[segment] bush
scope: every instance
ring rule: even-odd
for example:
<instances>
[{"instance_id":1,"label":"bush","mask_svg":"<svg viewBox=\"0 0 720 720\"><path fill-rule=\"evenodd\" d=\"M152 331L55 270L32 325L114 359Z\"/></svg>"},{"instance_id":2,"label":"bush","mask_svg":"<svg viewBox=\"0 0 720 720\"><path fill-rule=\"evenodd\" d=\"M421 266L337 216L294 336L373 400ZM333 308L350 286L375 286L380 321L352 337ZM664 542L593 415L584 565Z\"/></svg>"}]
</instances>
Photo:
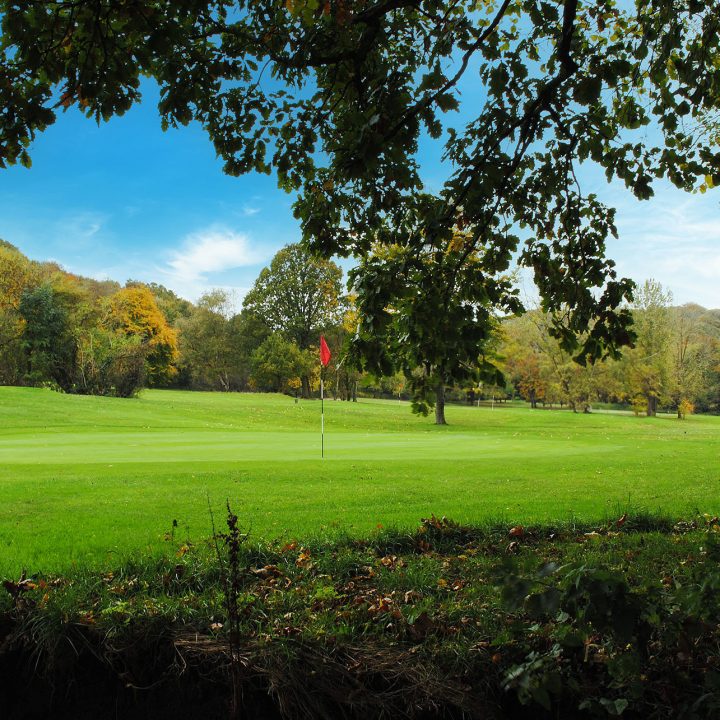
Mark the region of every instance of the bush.
<instances>
[{"instance_id":1,"label":"bush","mask_svg":"<svg viewBox=\"0 0 720 720\"><path fill-rule=\"evenodd\" d=\"M685 419L685 416L693 413L695 409L694 404L685 398L681 400L678 406L678 419Z\"/></svg>"}]
</instances>

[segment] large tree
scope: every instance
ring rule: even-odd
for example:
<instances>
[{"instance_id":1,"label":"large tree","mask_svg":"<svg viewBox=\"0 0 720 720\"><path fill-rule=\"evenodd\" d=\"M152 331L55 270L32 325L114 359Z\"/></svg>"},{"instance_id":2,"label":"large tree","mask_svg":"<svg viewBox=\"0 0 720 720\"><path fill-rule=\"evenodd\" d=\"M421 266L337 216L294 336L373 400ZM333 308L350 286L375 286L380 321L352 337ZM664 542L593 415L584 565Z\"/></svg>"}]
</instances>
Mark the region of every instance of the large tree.
<instances>
[{"instance_id":1,"label":"large tree","mask_svg":"<svg viewBox=\"0 0 720 720\"><path fill-rule=\"evenodd\" d=\"M363 364L376 375L390 375L396 369L404 374L411 390L414 411L426 415L434 405L436 424L445 425L445 391L448 386L483 380L491 383L502 382L501 374L486 357L485 347L497 323L492 314L494 309L516 310L519 305L509 276L494 277L488 274L485 249L467 254L467 246L474 243L470 234L456 230L443 240L443 249L419 249L398 245L380 245L350 272L358 303L370 320L361 321L352 347L364 360ZM464 256L463 262L457 262L459 256Z\"/></svg>"},{"instance_id":2,"label":"large tree","mask_svg":"<svg viewBox=\"0 0 720 720\"><path fill-rule=\"evenodd\" d=\"M291 244L281 249L274 257L269 267L263 269L243 302L244 310L262 321L272 332L279 333L287 340L295 343L301 352L318 344L320 333L340 322L342 309L341 298L342 269L334 262L317 257L310 253L300 244ZM303 374L303 396L309 396L309 380L307 374Z\"/></svg>"},{"instance_id":3,"label":"large tree","mask_svg":"<svg viewBox=\"0 0 720 720\"><path fill-rule=\"evenodd\" d=\"M161 87L160 113L164 127L198 120L206 129L230 174L276 171L281 188L299 191L295 209L307 241L324 253L365 256L377 244L405 246L410 252L443 254L455 226L468 231L473 242L445 262L442 277L452 279L482 247L485 278L506 272L514 253L533 270L545 310L561 319L551 329L564 348L583 360L601 357L629 340L630 313L622 308L633 283L617 277L612 262L605 257L605 239L615 234L614 213L595 196L584 194L576 178L579 163L592 163L624 182L639 200L651 197L654 180L664 177L685 190L720 185L720 156L715 145L720 104L720 0L482 0L157 0L44 2L0 0L3 28L0 50L0 105L12 110L0 114L0 163L31 163L27 143L54 120L56 109L77 105L97 121L123 112L140 99L140 77L153 77ZM377 316L394 303L392 265L375 274L376 295L388 298L384 307L371 296L357 298L364 354L372 363L381 360L382 344L369 342ZM417 152L420 139L428 136L442 143L449 173L433 198L425 194ZM443 312L446 302L440 291L434 313L408 316L407 323L423 323ZM459 109L457 127L450 127L451 113ZM476 335L487 334L481 318Z\"/></svg>"}]
</instances>

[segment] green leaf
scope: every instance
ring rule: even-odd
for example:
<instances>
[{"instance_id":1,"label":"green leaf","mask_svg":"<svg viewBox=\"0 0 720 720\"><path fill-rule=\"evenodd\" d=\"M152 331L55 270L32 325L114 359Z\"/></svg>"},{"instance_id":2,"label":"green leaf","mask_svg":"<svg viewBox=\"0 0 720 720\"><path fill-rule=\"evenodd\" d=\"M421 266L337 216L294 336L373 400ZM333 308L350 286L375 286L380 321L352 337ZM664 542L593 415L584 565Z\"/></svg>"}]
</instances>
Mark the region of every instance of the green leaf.
<instances>
[{"instance_id":1,"label":"green leaf","mask_svg":"<svg viewBox=\"0 0 720 720\"><path fill-rule=\"evenodd\" d=\"M621 716L627 708L629 704L627 700L623 698L612 700L605 698L601 698L599 702L605 709L610 716Z\"/></svg>"},{"instance_id":2,"label":"green leaf","mask_svg":"<svg viewBox=\"0 0 720 720\"><path fill-rule=\"evenodd\" d=\"M589 76L581 79L574 89L573 97L578 102L584 105L590 105L596 103L600 96L602 88L602 82L600 77L596 76Z\"/></svg>"}]
</instances>

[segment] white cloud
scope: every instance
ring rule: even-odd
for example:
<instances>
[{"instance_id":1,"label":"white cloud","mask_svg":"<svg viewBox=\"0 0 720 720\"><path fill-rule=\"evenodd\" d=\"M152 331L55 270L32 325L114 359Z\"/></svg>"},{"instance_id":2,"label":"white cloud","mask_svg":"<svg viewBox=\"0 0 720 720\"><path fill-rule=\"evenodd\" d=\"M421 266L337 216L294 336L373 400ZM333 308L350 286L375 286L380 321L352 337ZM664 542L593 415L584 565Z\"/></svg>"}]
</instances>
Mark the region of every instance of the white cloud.
<instances>
[{"instance_id":1,"label":"white cloud","mask_svg":"<svg viewBox=\"0 0 720 720\"><path fill-rule=\"evenodd\" d=\"M234 309L238 308L257 274L256 267L264 263L271 257L273 248L256 246L246 234L234 231L224 226L214 225L187 236L179 249L170 253L165 265L154 270L152 279L158 281L158 275L164 276L162 283L183 297L195 302L204 293L213 289L223 289L230 292Z\"/></svg>"},{"instance_id":2,"label":"white cloud","mask_svg":"<svg viewBox=\"0 0 720 720\"><path fill-rule=\"evenodd\" d=\"M109 217L97 212L87 211L67 215L57 220L51 234L53 238L53 245L59 250L74 249L86 249L106 240L106 225Z\"/></svg>"},{"instance_id":3,"label":"white cloud","mask_svg":"<svg viewBox=\"0 0 720 720\"><path fill-rule=\"evenodd\" d=\"M188 236L181 250L174 252L167 264L168 268L164 272L184 281L198 281L205 280L208 274L217 273L258 264L267 259L267 253L251 246L248 236L225 228L212 227Z\"/></svg>"},{"instance_id":4,"label":"white cloud","mask_svg":"<svg viewBox=\"0 0 720 720\"><path fill-rule=\"evenodd\" d=\"M672 291L676 303L696 302L707 307L720 308L720 290L716 281L720 274L720 220L716 196L689 195L673 189L665 188L650 202L626 201L618 204L617 222L620 239L609 243L608 254L617 260L619 272L639 282L653 278Z\"/></svg>"},{"instance_id":5,"label":"white cloud","mask_svg":"<svg viewBox=\"0 0 720 720\"><path fill-rule=\"evenodd\" d=\"M243 217L250 217L255 215L261 212L261 208L252 206L246 205L242 207L242 213Z\"/></svg>"}]
</instances>

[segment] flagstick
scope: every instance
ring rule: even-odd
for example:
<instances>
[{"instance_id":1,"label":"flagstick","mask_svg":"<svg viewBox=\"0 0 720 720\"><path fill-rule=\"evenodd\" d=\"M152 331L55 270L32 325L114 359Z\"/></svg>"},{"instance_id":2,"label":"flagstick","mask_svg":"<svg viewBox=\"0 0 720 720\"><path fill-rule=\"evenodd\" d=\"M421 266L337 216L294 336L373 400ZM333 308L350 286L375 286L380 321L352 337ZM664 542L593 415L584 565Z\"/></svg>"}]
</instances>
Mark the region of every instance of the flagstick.
<instances>
[{"instance_id":1,"label":"flagstick","mask_svg":"<svg viewBox=\"0 0 720 720\"><path fill-rule=\"evenodd\" d=\"M331 354L323 335L320 335L320 358L321 402L321 458L324 458L324 371L330 360Z\"/></svg>"},{"instance_id":2,"label":"flagstick","mask_svg":"<svg viewBox=\"0 0 720 720\"><path fill-rule=\"evenodd\" d=\"M321 376L321 459L324 459L324 382Z\"/></svg>"}]
</instances>

